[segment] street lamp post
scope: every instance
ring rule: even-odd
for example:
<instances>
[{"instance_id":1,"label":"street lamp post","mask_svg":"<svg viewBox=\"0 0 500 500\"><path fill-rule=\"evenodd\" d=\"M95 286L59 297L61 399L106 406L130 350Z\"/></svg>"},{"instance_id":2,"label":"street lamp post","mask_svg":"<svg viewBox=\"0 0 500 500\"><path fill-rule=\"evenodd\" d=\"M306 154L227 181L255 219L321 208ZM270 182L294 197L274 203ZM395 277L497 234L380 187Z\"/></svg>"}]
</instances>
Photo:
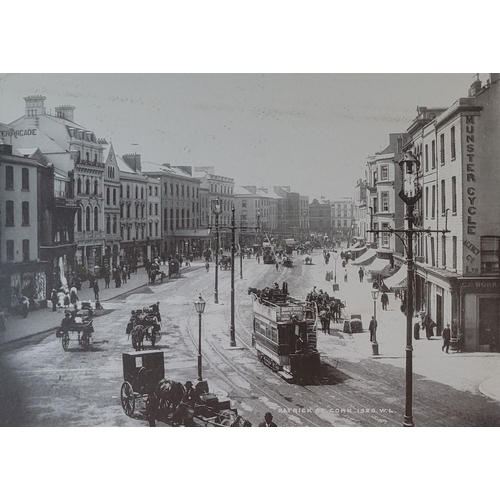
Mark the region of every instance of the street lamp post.
<instances>
[{"instance_id":1,"label":"street lamp post","mask_svg":"<svg viewBox=\"0 0 500 500\"><path fill-rule=\"evenodd\" d=\"M407 226L406 234L407 238L407 297L406 320L406 390L404 424L405 427L414 427L412 408L412 364L413 350L412 343L413 299L414 265L413 256L413 235L414 209L415 205L422 195L422 191L416 176L421 163L410 152L405 155L398 165L402 168L403 184L399 193L399 196L405 204L407 208L406 214ZM405 174L407 182L404 182Z\"/></svg>"},{"instance_id":2,"label":"street lamp post","mask_svg":"<svg viewBox=\"0 0 500 500\"><path fill-rule=\"evenodd\" d=\"M379 294L379 289L375 289L371 291L371 292L374 303L374 312L375 328L372 334L372 340L371 338L372 346L372 351L373 355L377 355L379 354L378 349L378 345L376 337L377 324L376 321L377 317L376 312L376 302L378 298Z\"/></svg>"},{"instance_id":3,"label":"street lamp post","mask_svg":"<svg viewBox=\"0 0 500 500\"><path fill-rule=\"evenodd\" d=\"M240 257L240 279L243 279L243 274L242 270L243 264L243 251L242 238L243 216L241 219L239 237Z\"/></svg>"},{"instance_id":4,"label":"street lamp post","mask_svg":"<svg viewBox=\"0 0 500 500\"><path fill-rule=\"evenodd\" d=\"M212 212L214 213L215 217L216 244L215 272L215 286L214 303L218 305L218 269L219 247L219 217L221 210L220 200L217 196L212 202Z\"/></svg>"},{"instance_id":5,"label":"street lamp post","mask_svg":"<svg viewBox=\"0 0 500 500\"><path fill-rule=\"evenodd\" d=\"M335 250L333 250L332 254L334 261L334 283L337 283L337 275L336 270L337 260L339 256L338 252Z\"/></svg>"},{"instance_id":6,"label":"street lamp post","mask_svg":"<svg viewBox=\"0 0 500 500\"><path fill-rule=\"evenodd\" d=\"M202 381L202 364L201 341L201 333L202 315L204 311L206 303L203 299L201 295L200 295L198 300L194 302L194 305L199 317L199 335L198 358L198 381Z\"/></svg>"},{"instance_id":7,"label":"street lamp post","mask_svg":"<svg viewBox=\"0 0 500 500\"><path fill-rule=\"evenodd\" d=\"M234 274L235 240L235 208L233 204L231 211L232 212L231 229L232 236L231 251L231 314L230 337L230 347L236 347L235 334L235 315L234 311L235 299Z\"/></svg>"}]
</instances>

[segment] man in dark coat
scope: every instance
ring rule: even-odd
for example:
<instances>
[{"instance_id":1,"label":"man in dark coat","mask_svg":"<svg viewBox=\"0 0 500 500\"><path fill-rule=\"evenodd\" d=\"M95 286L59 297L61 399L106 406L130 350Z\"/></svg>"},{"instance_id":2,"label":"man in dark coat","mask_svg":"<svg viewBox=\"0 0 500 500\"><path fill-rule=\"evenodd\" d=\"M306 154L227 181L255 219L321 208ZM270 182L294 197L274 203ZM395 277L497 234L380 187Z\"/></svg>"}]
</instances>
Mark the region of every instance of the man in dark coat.
<instances>
[{"instance_id":1,"label":"man in dark coat","mask_svg":"<svg viewBox=\"0 0 500 500\"><path fill-rule=\"evenodd\" d=\"M448 353L450 344L451 335L450 324L448 323L445 329L443 329L442 335L443 339L443 343L442 350Z\"/></svg>"},{"instance_id":2,"label":"man in dark coat","mask_svg":"<svg viewBox=\"0 0 500 500\"><path fill-rule=\"evenodd\" d=\"M376 338L377 322L374 315L372 318L369 325L370 337L370 342L374 342Z\"/></svg>"},{"instance_id":3,"label":"man in dark coat","mask_svg":"<svg viewBox=\"0 0 500 500\"><path fill-rule=\"evenodd\" d=\"M387 310L387 308L389 301L388 295L384 292L383 292L381 296L382 309L385 310Z\"/></svg>"},{"instance_id":4,"label":"man in dark coat","mask_svg":"<svg viewBox=\"0 0 500 500\"><path fill-rule=\"evenodd\" d=\"M264 421L259 424L259 427L277 427L277 425L272 421L273 419L272 413L268 412L265 414Z\"/></svg>"}]
</instances>

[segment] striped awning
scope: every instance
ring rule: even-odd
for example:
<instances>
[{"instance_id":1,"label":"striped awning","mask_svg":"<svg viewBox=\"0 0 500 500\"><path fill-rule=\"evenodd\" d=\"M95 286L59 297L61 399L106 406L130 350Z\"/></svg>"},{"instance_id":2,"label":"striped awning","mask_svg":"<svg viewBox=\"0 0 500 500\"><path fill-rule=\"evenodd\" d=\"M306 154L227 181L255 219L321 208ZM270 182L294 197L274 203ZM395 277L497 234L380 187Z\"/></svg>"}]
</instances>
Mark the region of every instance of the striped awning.
<instances>
[{"instance_id":1,"label":"striped awning","mask_svg":"<svg viewBox=\"0 0 500 500\"><path fill-rule=\"evenodd\" d=\"M365 272L369 272L371 274L378 274L384 276L390 276L390 262L385 259L376 258L370 265L365 268Z\"/></svg>"},{"instance_id":2,"label":"striped awning","mask_svg":"<svg viewBox=\"0 0 500 500\"><path fill-rule=\"evenodd\" d=\"M384 280L385 285L390 288L402 288L406 287L407 271L407 265L403 264L400 268L395 274Z\"/></svg>"}]
</instances>

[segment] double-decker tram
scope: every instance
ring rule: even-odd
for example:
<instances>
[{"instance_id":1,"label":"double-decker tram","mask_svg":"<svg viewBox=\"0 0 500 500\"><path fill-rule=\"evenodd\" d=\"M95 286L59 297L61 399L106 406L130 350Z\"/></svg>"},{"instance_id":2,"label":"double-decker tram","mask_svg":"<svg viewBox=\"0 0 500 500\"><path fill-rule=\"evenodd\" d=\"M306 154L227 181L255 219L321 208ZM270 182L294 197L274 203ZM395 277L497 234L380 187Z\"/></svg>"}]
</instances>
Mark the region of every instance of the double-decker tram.
<instances>
[{"instance_id":1,"label":"double-decker tram","mask_svg":"<svg viewBox=\"0 0 500 500\"><path fill-rule=\"evenodd\" d=\"M276 283L274 289L252 290L254 298L253 303L253 335L252 342L257 351L258 359L288 381L300 383L314 380L320 373L320 355L317 349L316 320L316 312L314 304L298 300L288 295L286 288L280 290Z\"/></svg>"}]
</instances>

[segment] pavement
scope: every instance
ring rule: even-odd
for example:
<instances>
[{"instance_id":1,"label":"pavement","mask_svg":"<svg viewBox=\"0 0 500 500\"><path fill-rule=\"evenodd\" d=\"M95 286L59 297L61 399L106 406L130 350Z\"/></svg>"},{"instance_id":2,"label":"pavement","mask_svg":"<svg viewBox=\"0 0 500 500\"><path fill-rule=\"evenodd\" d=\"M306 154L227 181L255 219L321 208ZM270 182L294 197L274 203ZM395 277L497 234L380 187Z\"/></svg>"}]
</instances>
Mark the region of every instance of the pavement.
<instances>
[{"instance_id":1,"label":"pavement","mask_svg":"<svg viewBox=\"0 0 500 500\"><path fill-rule=\"evenodd\" d=\"M48 301L49 307L40 309L36 311L30 311L26 318L16 315L7 315L5 323L6 330L0 332L0 345L17 341L36 335L53 331L60 325L64 315L65 307L59 307L53 313L51 301ZM104 310L106 310L108 303L119 298L124 295L144 286L149 286L153 287L157 285L148 285L148 277L144 268L139 268L137 273L132 273L129 280L118 288L115 287L115 283L111 281L110 288L105 289L105 283L102 279L98 281L100 290L100 302ZM89 282L87 281L82 283L81 289L78 293L79 301L90 301L95 309L96 302L93 289L89 287ZM199 260L192 262L190 266L182 266L182 274L188 273L200 268L204 268L204 262ZM159 268L168 274L168 265L161 265ZM162 283L169 282L168 277ZM155 284L160 284L159 278ZM97 316L100 311L96 311ZM172 278L173 281L178 278Z\"/></svg>"},{"instance_id":2,"label":"pavement","mask_svg":"<svg viewBox=\"0 0 500 500\"><path fill-rule=\"evenodd\" d=\"M357 361L361 359L370 359L404 369L406 365L406 317L400 310L401 302L390 293L388 310L383 310L379 297L376 304L378 355L374 355L368 329L369 322L374 312L374 302L371 295L372 285L365 280L360 283L358 273L359 267L353 264L347 264L348 274L348 283L344 282L342 266L337 268L337 280L340 290L333 293L331 284L325 281L325 271L333 270L332 263L325 265L317 249L314 256L315 267L311 270L317 277L317 289L324 288L329 294L346 301L345 317L357 314L362 316L363 333L342 334L342 325L332 323L331 336L319 334L319 351L323 350L337 359L349 361ZM500 353L480 352L443 352L441 348L443 344L441 336L436 336L427 341L425 331L421 331L420 340L414 340L412 330L413 359L413 373L427 379L443 383L456 389L484 395L500 402ZM344 344L346 348L338 349Z\"/></svg>"}]
</instances>

